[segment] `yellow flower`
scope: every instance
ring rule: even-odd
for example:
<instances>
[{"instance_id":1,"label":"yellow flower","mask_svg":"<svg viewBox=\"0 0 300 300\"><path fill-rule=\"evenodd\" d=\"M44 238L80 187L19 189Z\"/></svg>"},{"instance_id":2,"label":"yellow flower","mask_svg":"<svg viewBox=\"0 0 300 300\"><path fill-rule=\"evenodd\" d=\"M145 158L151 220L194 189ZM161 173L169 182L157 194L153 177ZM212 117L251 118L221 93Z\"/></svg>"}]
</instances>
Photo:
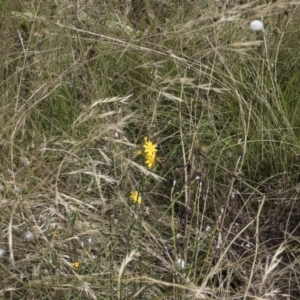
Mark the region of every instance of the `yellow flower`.
<instances>
[{"instance_id":1,"label":"yellow flower","mask_svg":"<svg viewBox=\"0 0 300 300\"><path fill-rule=\"evenodd\" d=\"M146 155L145 158L145 162L149 169L151 169L155 167L156 165L156 159L155 155Z\"/></svg>"},{"instance_id":2,"label":"yellow flower","mask_svg":"<svg viewBox=\"0 0 300 300\"><path fill-rule=\"evenodd\" d=\"M132 191L130 194L130 199L134 202L140 204L141 204L141 197L140 197L138 192L136 191Z\"/></svg>"},{"instance_id":3,"label":"yellow flower","mask_svg":"<svg viewBox=\"0 0 300 300\"><path fill-rule=\"evenodd\" d=\"M152 143L151 141L146 138L148 137L144 138L145 142L143 146L145 150L144 149L145 155L151 155L155 157L157 150L157 145Z\"/></svg>"},{"instance_id":4,"label":"yellow flower","mask_svg":"<svg viewBox=\"0 0 300 300\"><path fill-rule=\"evenodd\" d=\"M139 155L143 155L145 159L145 163L148 167L150 169L154 168L156 165L156 161L157 145L148 139L148 137L144 137L144 141L143 148L145 149L136 151L136 154Z\"/></svg>"},{"instance_id":5,"label":"yellow flower","mask_svg":"<svg viewBox=\"0 0 300 300\"><path fill-rule=\"evenodd\" d=\"M76 261L77 262L73 262L72 265L74 268L78 269L80 265L80 263Z\"/></svg>"}]
</instances>

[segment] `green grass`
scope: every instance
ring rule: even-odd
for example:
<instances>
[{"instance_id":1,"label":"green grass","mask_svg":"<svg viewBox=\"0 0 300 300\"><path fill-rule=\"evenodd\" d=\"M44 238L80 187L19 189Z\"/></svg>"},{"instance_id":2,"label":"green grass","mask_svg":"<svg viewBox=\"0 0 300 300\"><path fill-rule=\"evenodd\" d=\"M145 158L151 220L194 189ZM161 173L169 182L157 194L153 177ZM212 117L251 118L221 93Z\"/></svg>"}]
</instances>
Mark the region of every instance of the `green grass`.
<instances>
[{"instance_id":1,"label":"green grass","mask_svg":"<svg viewBox=\"0 0 300 300\"><path fill-rule=\"evenodd\" d=\"M300 144L299 103L299 3L280 0L269 3L263 1L242 3L205 1L76 1L2 1L0 12L3 21L0 26L1 44L0 187L0 299L267 299L299 299L298 219L300 214L299 197ZM150 170L136 151L142 148L145 136L158 145L158 164ZM250 22L257 19L264 21L265 31L257 33L249 31ZM142 205L135 204L129 197L131 191L137 191L142 198ZM32 239L24 238L28 231L34 235Z\"/></svg>"}]
</instances>

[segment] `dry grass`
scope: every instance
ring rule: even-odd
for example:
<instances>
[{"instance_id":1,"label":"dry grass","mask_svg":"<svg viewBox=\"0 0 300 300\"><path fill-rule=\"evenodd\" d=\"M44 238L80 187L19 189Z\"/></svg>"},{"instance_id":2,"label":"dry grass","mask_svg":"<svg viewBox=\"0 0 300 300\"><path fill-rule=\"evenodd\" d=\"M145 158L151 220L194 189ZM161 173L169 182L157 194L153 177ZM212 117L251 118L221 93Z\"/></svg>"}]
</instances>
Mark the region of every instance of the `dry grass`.
<instances>
[{"instance_id":1,"label":"dry grass","mask_svg":"<svg viewBox=\"0 0 300 300\"><path fill-rule=\"evenodd\" d=\"M55 1L26 1L4 1L0 6L0 12L3 19L0 29L2 41L1 51L0 182L0 299L299 299L299 202L299 77L299 1L248 2L198 1ZM145 135L158 145L157 167L150 170L136 151L141 148ZM249 24L254 18L264 21L265 32L250 32ZM130 191L138 191L143 203L137 206L129 198Z\"/></svg>"}]
</instances>

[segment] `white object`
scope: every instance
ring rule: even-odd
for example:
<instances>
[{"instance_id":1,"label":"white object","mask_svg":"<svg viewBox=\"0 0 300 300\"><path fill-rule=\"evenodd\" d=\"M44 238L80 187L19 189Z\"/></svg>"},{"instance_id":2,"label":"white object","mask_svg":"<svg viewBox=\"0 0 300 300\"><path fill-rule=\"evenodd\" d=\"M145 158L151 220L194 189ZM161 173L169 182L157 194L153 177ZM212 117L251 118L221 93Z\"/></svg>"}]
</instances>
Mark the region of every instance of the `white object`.
<instances>
[{"instance_id":1,"label":"white object","mask_svg":"<svg viewBox=\"0 0 300 300\"><path fill-rule=\"evenodd\" d=\"M34 238L34 236L32 232L31 231L27 231L24 236L24 240L28 242L32 241Z\"/></svg>"},{"instance_id":2,"label":"white object","mask_svg":"<svg viewBox=\"0 0 300 300\"><path fill-rule=\"evenodd\" d=\"M181 269L184 269L185 267L185 261L183 259L179 258L177 261L177 263Z\"/></svg>"},{"instance_id":3,"label":"white object","mask_svg":"<svg viewBox=\"0 0 300 300\"><path fill-rule=\"evenodd\" d=\"M260 31L264 31L263 23L259 20L255 20L253 21L252 21L250 25L250 29L255 32Z\"/></svg>"},{"instance_id":4,"label":"white object","mask_svg":"<svg viewBox=\"0 0 300 300\"><path fill-rule=\"evenodd\" d=\"M0 249L0 258L4 256L6 252L5 249L1 248Z\"/></svg>"}]
</instances>

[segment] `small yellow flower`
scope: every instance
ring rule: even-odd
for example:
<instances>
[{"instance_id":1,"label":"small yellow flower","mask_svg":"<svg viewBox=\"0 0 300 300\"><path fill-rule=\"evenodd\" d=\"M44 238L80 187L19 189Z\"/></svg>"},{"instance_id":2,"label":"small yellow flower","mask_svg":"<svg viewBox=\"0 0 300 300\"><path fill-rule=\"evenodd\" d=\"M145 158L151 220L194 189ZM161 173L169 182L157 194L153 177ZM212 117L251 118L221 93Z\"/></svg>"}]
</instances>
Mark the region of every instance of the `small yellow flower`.
<instances>
[{"instance_id":1,"label":"small yellow flower","mask_svg":"<svg viewBox=\"0 0 300 300\"><path fill-rule=\"evenodd\" d=\"M151 169L155 167L156 165L156 159L155 155L146 155L145 158L145 162L149 169Z\"/></svg>"},{"instance_id":2,"label":"small yellow flower","mask_svg":"<svg viewBox=\"0 0 300 300\"><path fill-rule=\"evenodd\" d=\"M143 146L145 154L146 155L151 155L155 157L157 150L157 145L152 143L151 141L146 138L145 137L145 142Z\"/></svg>"},{"instance_id":3,"label":"small yellow flower","mask_svg":"<svg viewBox=\"0 0 300 300\"><path fill-rule=\"evenodd\" d=\"M80 265L80 263L76 261L77 262L73 262L72 265L74 268L78 269Z\"/></svg>"},{"instance_id":4,"label":"small yellow flower","mask_svg":"<svg viewBox=\"0 0 300 300\"><path fill-rule=\"evenodd\" d=\"M130 199L134 202L140 204L141 204L141 200L142 202L140 195L139 197L139 193L136 191L132 191L130 194Z\"/></svg>"}]
</instances>

